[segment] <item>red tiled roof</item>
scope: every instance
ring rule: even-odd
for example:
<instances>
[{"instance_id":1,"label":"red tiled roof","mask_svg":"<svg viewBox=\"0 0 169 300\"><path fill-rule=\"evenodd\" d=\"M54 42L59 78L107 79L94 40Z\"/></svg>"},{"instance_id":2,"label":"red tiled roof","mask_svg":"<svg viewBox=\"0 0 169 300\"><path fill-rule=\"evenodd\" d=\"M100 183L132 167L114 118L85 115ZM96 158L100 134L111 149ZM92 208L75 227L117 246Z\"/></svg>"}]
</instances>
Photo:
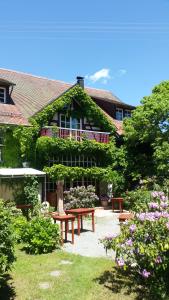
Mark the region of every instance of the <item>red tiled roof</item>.
<instances>
[{"instance_id":1,"label":"red tiled roof","mask_svg":"<svg viewBox=\"0 0 169 300\"><path fill-rule=\"evenodd\" d=\"M105 115L114 125L118 134L121 135L123 134L123 122L119 120L117 120L113 118L106 112L102 109L100 108L102 111L104 115L105 113Z\"/></svg>"},{"instance_id":2,"label":"red tiled roof","mask_svg":"<svg viewBox=\"0 0 169 300\"><path fill-rule=\"evenodd\" d=\"M27 122L26 119L28 119L42 109L47 105L60 96L70 88L73 86L71 84L56 80L53 80L45 78L19 72L5 69L0 69L0 79L4 79L15 84L12 93L11 97L14 103L13 108L14 110L15 104L18 110L16 111L21 115L19 116L13 115L9 116L0 114L0 123L12 122L20 124ZM126 107L130 106L121 101L114 95L109 91L90 88L86 87L85 90L92 98L98 99L114 103ZM120 133L121 131L121 122L115 120L106 113L117 128ZM10 114L10 109L12 105L10 105L9 110ZM3 104L4 108L6 106Z\"/></svg>"},{"instance_id":3,"label":"red tiled roof","mask_svg":"<svg viewBox=\"0 0 169 300\"><path fill-rule=\"evenodd\" d=\"M8 104L4 104L0 103L0 124L18 125L28 125L28 123L27 119L24 118L15 105Z\"/></svg>"}]
</instances>

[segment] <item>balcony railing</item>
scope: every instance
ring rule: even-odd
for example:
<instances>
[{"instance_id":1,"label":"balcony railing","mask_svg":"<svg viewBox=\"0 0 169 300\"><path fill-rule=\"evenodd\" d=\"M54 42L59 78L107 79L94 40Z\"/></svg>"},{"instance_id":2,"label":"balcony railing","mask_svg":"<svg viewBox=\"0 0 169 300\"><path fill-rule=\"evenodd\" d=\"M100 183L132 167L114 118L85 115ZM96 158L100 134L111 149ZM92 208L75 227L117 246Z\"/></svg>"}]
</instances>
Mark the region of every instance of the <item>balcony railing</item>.
<instances>
[{"instance_id":1,"label":"balcony railing","mask_svg":"<svg viewBox=\"0 0 169 300\"><path fill-rule=\"evenodd\" d=\"M101 143L108 143L109 141L109 134L111 133L106 132L90 131L86 130L72 129L63 128L59 127L57 132L56 132L51 128L53 127L43 127L41 131L41 136L59 137L60 138L67 139L67 138L76 140L77 141L81 141L85 139L90 140L94 140Z\"/></svg>"}]
</instances>

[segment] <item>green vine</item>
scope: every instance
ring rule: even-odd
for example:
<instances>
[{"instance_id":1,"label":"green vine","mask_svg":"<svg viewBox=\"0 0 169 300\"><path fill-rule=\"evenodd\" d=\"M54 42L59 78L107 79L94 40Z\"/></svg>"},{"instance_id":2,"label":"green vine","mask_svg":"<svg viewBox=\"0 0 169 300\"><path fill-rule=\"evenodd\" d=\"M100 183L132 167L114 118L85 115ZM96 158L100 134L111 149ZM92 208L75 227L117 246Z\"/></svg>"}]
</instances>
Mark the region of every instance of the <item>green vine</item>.
<instances>
[{"instance_id":1,"label":"green vine","mask_svg":"<svg viewBox=\"0 0 169 300\"><path fill-rule=\"evenodd\" d=\"M35 161L35 150L36 142L39 136L40 129L44 126L48 126L56 112L64 110L65 105L69 107L73 100L80 106L80 114L84 116L89 120L93 119L95 121L95 125L99 127L101 130L109 132L114 135L115 131L115 127L106 117L101 110L91 98L86 93L82 88L76 85L60 97L44 108L28 121L32 125L28 127L20 126L15 130L14 135L18 140L20 145L21 155L23 160Z\"/></svg>"},{"instance_id":2,"label":"green vine","mask_svg":"<svg viewBox=\"0 0 169 300\"><path fill-rule=\"evenodd\" d=\"M114 143L111 142L107 144L97 142L93 140L92 141L88 140L85 140L79 143L78 141L68 139L64 139L47 137L41 137L37 139L36 147L37 159L40 164L42 161L42 165L48 161L49 157L52 157L56 159L63 155L84 155L89 157L93 157L100 162L102 166L106 166L109 164L111 164L116 161L117 163L117 157L118 151Z\"/></svg>"},{"instance_id":3,"label":"green vine","mask_svg":"<svg viewBox=\"0 0 169 300\"><path fill-rule=\"evenodd\" d=\"M66 179L72 180L79 179L83 177L87 177L88 178L104 180L109 181L116 176L117 176L117 172L116 171L112 171L111 168L107 168L93 167L89 168L77 167L70 167L59 164L55 164L51 167L45 167L44 170L49 176L53 181L61 180Z\"/></svg>"},{"instance_id":4,"label":"green vine","mask_svg":"<svg viewBox=\"0 0 169 300\"><path fill-rule=\"evenodd\" d=\"M87 119L91 119L95 120L96 125L98 126L105 131L111 132L112 134L115 133L115 128L113 124L108 120L101 110L93 100L87 94L80 86L77 85L73 87L63 95L48 105L40 112L36 114L33 119L30 120L30 122L35 122L41 127L49 125L49 123L52 119L54 115L57 111L61 111L66 106L64 105L69 105L71 104L73 100L78 103L80 107L81 115L87 117Z\"/></svg>"}]
</instances>

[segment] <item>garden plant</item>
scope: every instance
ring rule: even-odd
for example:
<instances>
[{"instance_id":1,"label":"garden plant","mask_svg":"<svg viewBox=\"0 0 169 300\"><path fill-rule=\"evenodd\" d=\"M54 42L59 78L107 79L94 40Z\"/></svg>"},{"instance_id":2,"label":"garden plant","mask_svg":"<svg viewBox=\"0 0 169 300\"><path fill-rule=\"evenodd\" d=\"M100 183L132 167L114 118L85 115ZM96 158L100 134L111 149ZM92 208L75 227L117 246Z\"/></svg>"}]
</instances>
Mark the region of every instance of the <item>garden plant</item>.
<instances>
[{"instance_id":1,"label":"garden plant","mask_svg":"<svg viewBox=\"0 0 169 300\"><path fill-rule=\"evenodd\" d=\"M3 275L9 270L10 270L11 266L15 259L14 252L14 238L13 233L11 220L11 216L10 212L5 206L2 200L0 200L0 280L1 280Z\"/></svg>"},{"instance_id":2,"label":"garden plant","mask_svg":"<svg viewBox=\"0 0 169 300\"><path fill-rule=\"evenodd\" d=\"M64 192L64 200L65 206L64 204L65 209L78 208L90 208L95 206L95 204L99 199L95 193L95 187L90 185L90 186L85 187L85 186L70 188L70 190Z\"/></svg>"},{"instance_id":3,"label":"garden plant","mask_svg":"<svg viewBox=\"0 0 169 300\"><path fill-rule=\"evenodd\" d=\"M136 282L142 286L149 295L150 298L159 299L165 298L168 291L169 263L169 204L168 197L162 192L155 191L151 193L151 200L142 206L142 210L136 213L134 218L132 221L124 223L121 227L121 231L120 235L116 235L109 237L105 237L102 241L106 249L112 249L116 251L116 263L118 267L131 274L132 274Z\"/></svg>"}]
</instances>

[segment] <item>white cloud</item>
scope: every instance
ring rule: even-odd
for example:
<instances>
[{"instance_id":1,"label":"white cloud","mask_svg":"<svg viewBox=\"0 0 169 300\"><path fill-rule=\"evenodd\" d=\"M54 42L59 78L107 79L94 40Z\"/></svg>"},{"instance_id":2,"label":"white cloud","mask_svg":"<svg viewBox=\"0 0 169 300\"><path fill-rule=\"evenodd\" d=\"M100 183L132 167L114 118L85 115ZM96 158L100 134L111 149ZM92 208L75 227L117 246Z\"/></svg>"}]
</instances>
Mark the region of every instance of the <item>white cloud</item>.
<instances>
[{"instance_id":1,"label":"white cloud","mask_svg":"<svg viewBox=\"0 0 169 300\"><path fill-rule=\"evenodd\" d=\"M85 77L87 80L93 82L91 83L99 82L103 84L107 84L108 80L113 79L114 79L125 76L127 72L127 70L125 69L120 69L116 71L113 75L110 75L110 69L106 68L102 68L104 69L101 69L93 74L89 75L86 75Z\"/></svg>"},{"instance_id":2,"label":"white cloud","mask_svg":"<svg viewBox=\"0 0 169 300\"><path fill-rule=\"evenodd\" d=\"M91 75L86 75L86 79L87 79L93 82L94 83L98 81L99 81L104 84L106 84L108 80L109 79L111 78L110 73L110 69L109 69L104 68L100 70Z\"/></svg>"}]
</instances>

